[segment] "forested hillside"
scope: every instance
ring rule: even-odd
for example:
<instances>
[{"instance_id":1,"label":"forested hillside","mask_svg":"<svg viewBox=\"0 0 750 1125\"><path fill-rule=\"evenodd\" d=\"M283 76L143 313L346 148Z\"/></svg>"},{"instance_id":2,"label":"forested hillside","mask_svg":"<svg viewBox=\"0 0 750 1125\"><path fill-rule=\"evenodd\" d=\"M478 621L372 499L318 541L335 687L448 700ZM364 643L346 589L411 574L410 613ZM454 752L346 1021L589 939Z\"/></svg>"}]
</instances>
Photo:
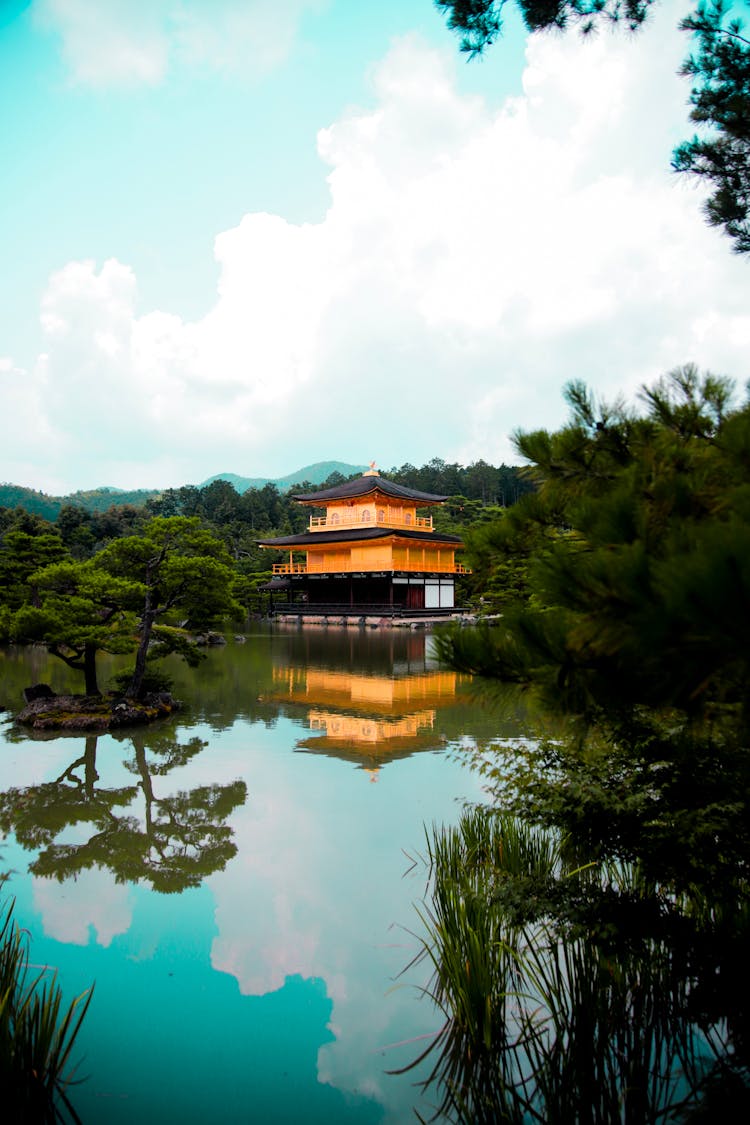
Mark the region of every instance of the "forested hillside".
<instances>
[{"instance_id":1,"label":"forested hillside","mask_svg":"<svg viewBox=\"0 0 750 1125\"><path fill-rule=\"evenodd\" d=\"M169 506L177 494L181 497L180 503L192 509L196 494L202 494L213 485L227 483L240 497L249 491L261 492L269 485L281 494L318 488L360 475L365 468L336 461L326 461L309 465L279 478L250 478L232 473L218 474L198 485L186 485L176 489L159 490L155 489L125 490L106 487L79 491L63 496L57 496L16 484L0 483L0 508L22 508L27 512L52 521L56 520L64 507L70 506L92 513L102 513L113 507L132 506L137 508L162 500ZM480 460L466 467L435 458L419 469L408 462L383 474L407 486L448 495L458 494L485 504L507 505L514 502L526 487L518 467L502 465L498 468Z\"/></svg>"},{"instance_id":2,"label":"forested hillside","mask_svg":"<svg viewBox=\"0 0 750 1125\"><path fill-rule=\"evenodd\" d=\"M27 512L49 520L55 520L64 506L72 505L89 512L103 512L115 505L119 506L127 504L140 507L148 500L159 495L158 490L136 490L128 491L110 488L101 488L75 492L66 496L54 496L41 491L9 483L1 483L0 488L0 508L10 509L21 508Z\"/></svg>"},{"instance_id":3,"label":"forested hillside","mask_svg":"<svg viewBox=\"0 0 750 1125\"><path fill-rule=\"evenodd\" d=\"M196 519L224 545L235 567L235 598L250 612L265 610L268 600L262 590L280 553L258 548L257 539L305 531L310 513L272 483L240 492L230 483L220 478L202 487L189 485L156 493L121 493L106 489L57 500L24 489L33 502L22 505L9 489L0 495L13 502L0 505L0 619L35 597L27 579L39 568L65 559L81 564L95 558L117 540L145 535L150 524L156 518L187 517ZM420 468L407 463L382 475L419 490L448 496L447 503L432 512L436 530L459 533L470 543L474 535L503 517L504 511L533 487L519 467L496 467L480 460L467 467L434 459ZM483 595L486 585L468 576L460 578L459 597L461 604L470 604ZM303 481L297 493L340 483L347 478L335 470L324 482ZM0 639L7 639L9 625L4 632L0 621ZM79 500L95 500L98 506L90 507Z\"/></svg>"}]
</instances>

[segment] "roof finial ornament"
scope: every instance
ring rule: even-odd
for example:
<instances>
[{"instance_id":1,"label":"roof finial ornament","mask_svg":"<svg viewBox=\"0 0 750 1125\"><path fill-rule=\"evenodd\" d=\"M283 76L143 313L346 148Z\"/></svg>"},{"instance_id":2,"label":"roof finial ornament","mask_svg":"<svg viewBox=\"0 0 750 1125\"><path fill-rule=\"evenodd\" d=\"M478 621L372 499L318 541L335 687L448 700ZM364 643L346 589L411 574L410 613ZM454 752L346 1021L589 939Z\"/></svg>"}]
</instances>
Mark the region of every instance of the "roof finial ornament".
<instances>
[{"instance_id":1,"label":"roof finial ornament","mask_svg":"<svg viewBox=\"0 0 750 1125\"><path fill-rule=\"evenodd\" d=\"M364 472L363 476L380 476L378 469L376 467L376 461L372 459L369 463L370 468Z\"/></svg>"}]
</instances>

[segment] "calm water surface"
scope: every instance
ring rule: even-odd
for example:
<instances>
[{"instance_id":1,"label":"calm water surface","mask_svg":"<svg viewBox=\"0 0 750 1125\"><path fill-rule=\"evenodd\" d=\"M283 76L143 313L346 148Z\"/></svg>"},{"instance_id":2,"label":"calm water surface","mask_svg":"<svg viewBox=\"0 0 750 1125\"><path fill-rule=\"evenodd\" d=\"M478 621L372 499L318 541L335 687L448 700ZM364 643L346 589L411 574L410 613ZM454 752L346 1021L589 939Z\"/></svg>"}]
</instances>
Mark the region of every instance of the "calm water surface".
<instances>
[{"instance_id":1,"label":"calm water surface","mask_svg":"<svg viewBox=\"0 0 750 1125\"><path fill-rule=\"evenodd\" d=\"M460 763L460 747L516 733L514 725L482 709L466 680L437 667L426 634L398 631L267 628L217 650L195 672L174 664L175 693L188 704L176 718L157 728L93 737L31 738L4 722L0 727L0 869L14 872L6 888L16 899L17 918L33 935L32 960L55 968L69 997L95 984L94 997L78 1045L87 1081L75 1091L74 1103L84 1123L398 1123L414 1120L415 1074L395 1078L386 1072L416 1057L440 1019L419 991L426 968L400 975L416 950L416 906L424 892L425 870L407 859L422 849L424 824L455 821L462 801L480 796L479 780ZM0 649L0 705L18 710L23 686L40 681L81 690L62 665L38 649ZM102 661L102 686L117 666Z\"/></svg>"}]
</instances>

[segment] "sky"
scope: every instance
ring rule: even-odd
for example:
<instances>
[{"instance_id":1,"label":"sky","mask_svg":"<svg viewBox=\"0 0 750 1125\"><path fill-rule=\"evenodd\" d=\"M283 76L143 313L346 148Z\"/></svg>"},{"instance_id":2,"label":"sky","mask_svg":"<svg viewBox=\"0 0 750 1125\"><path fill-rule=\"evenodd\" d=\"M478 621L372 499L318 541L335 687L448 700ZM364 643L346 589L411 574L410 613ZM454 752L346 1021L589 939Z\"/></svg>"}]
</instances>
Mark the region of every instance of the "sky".
<instances>
[{"instance_id":1,"label":"sky","mask_svg":"<svg viewBox=\"0 0 750 1125\"><path fill-rule=\"evenodd\" d=\"M431 0L42 0L0 0L0 479L60 495L83 487L161 488L200 483L216 473L277 477L317 461L376 462L381 469L430 461L518 463L512 432L565 423L564 383L581 378L602 398L635 400L639 388L687 361L745 384L750 328L746 259L732 254L730 241L701 217L701 189L669 171L671 149L693 131L687 120L689 83L676 74L690 41L675 28L687 5L663 0L643 30L527 37L514 17L504 38L480 60L468 62Z\"/></svg>"}]
</instances>

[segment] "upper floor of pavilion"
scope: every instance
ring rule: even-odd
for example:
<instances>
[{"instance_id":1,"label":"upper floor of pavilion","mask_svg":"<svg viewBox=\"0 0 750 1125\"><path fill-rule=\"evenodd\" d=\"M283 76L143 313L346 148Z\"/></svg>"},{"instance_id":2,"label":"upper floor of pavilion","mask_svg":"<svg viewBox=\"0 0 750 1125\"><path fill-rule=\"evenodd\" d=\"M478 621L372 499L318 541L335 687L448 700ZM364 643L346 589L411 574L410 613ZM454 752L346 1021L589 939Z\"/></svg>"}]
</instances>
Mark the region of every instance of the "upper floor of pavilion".
<instances>
[{"instance_id":1,"label":"upper floor of pavilion","mask_svg":"<svg viewBox=\"0 0 750 1125\"><path fill-rule=\"evenodd\" d=\"M422 532L433 532L432 516L417 515L417 510L444 503L449 497L408 488L381 477L374 465L360 477L326 489L292 495L293 499L304 505L325 510L325 515L310 515L309 532L318 532L373 527L415 530Z\"/></svg>"}]
</instances>

